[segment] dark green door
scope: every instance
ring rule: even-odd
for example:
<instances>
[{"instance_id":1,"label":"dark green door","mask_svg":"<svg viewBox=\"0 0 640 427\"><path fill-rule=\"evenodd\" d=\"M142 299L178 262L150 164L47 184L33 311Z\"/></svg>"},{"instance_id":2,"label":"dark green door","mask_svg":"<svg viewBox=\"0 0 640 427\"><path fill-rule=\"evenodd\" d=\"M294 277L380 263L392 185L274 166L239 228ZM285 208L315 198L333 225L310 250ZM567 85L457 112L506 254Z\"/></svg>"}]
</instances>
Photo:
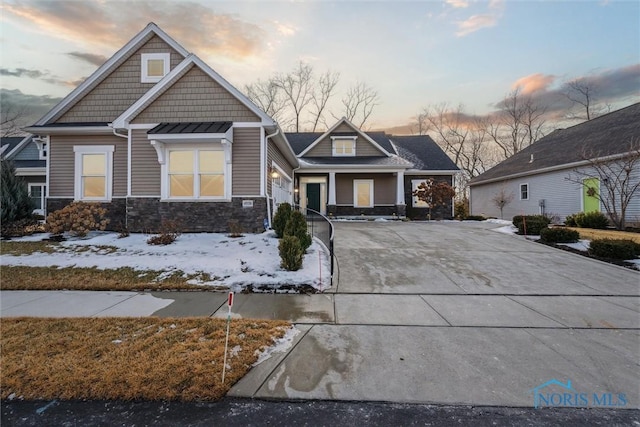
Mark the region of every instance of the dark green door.
<instances>
[{"instance_id":1,"label":"dark green door","mask_svg":"<svg viewBox=\"0 0 640 427\"><path fill-rule=\"evenodd\" d=\"M306 183L307 204L307 208L320 212L320 199L321 201L320 192L320 187L321 187L320 183Z\"/></svg>"}]
</instances>

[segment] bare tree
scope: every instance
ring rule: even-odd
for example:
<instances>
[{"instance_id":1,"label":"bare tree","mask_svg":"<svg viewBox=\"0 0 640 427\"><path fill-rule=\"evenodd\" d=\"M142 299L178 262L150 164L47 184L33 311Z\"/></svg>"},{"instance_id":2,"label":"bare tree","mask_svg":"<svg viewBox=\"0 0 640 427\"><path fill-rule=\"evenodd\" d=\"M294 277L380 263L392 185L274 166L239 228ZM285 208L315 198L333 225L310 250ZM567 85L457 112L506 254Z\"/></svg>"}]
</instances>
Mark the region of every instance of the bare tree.
<instances>
[{"instance_id":1,"label":"bare tree","mask_svg":"<svg viewBox=\"0 0 640 427\"><path fill-rule=\"evenodd\" d=\"M285 125L285 119L284 115L285 111L286 103L282 93L279 87L272 77L267 80L259 80L251 84L245 85L245 91L248 97L262 110L282 125Z\"/></svg>"},{"instance_id":2,"label":"bare tree","mask_svg":"<svg viewBox=\"0 0 640 427\"><path fill-rule=\"evenodd\" d=\"M411 125L413 134L420 135L426 135L431 128L429 124L429 108L424 108L422 112L418 113L415 118L415 122Z\"/></svg>"},{"instance_id":3,"label":"bare tree","mask_svg":"<svg viewBox=\"0 0 640 427\"><path fill-rule=\"evenodd\" d=\"M313 70L312 66L301 61L296 68L287 74L280 74L273 78L274 84L281 90L284 95L286 106L290 108L293 115L293 130L300 133L301 127L301 118L303 113L314 97L313 74Z\"/></svg>"},{"instance_id":4,"label":"bare tree","mask_svg":"<svg viewBox=\"0 0 640 427\"><path fill-rule=\"evenodd\" d=\"M618 230L624 230L626 226L626 212L632 200L640 196L640 138L634 138L629 143L627 152L616 156L603 156L599 153L585 151L582 155L583 159L587 161L587 167L575 169L566 179L576 183L586 188L589 194L597 198L604 207L611 221ZM589 178L598 177L600 189L589 187Z\"/></svg>"},{"instance_id":5,"label":"bare tree","mask_svg":"<svg viewBox=\"0 0 640 427\"><path fill-rule=\"evenodd\" d=\"M340 78L340 74L336 72L327 71L318 78L317 87L313 92L312 100L315 108L312 112L312 116L311 120L312 124L312 132L315 132L319 124L322 123L326 128L326 123L324 120L324 113L328 102L334 93Z\"/></svg>"},{"instance_id":6,"label":"bare tree","mask_svg":"<svg viewBox=\"0 0 640 427\"><path fill-rule=\"evenodd\" d=\"M19 136L25 135L21 128L27 125L26 121L27 121L31 114L30 109L26 106L22 106L10 103L3 98L0 101L0 136L4 137Z\"/></svg>"},{"instance_id":7,"label":"bare tree","mask_svg":"<svg viewBox=\"0 0 640 427\"><path fill-rule=\"evenodd\" d=\"M494 205L500 209L501 220L503 218L503 210L514 198L513 192L506 193L508 192L506 190L503 186L500 191L494 195L494 196L491 200Z\"/></svg>"},{"instance_id":8,"label":"bare tree","mask_svg":"<svg viewBox=\"0 0 640 427\"><path fill-rule=\"evenodd\" d=\"M508 158L540 139L544 134L545 115L547 107L536 102L531 95L523 95L519 87L508 94L500 104L500 110L485 122L487 132L502 152L504 159Z\"/></svg>"},{"instance_id":9,"label":"bare tree","mask_svg":"<svg viewBox=\"0 0 640 427\"><path fill-rule=\"evenodd\" d=\"M358 82L350 88L342 99L343 109L343 116L356 125L357 127L362 129L370 117L375 107L379 102L378 92L363 82ZM334 115L335 119L338 116Z\"/></svg>"},{"instance_id":10,"label":"bare tree","mask_svg":"<svg viewBox=\"0 0 640 427\"><path fill-rule=\"evenodd\" d=\"M564 86L564 91L565 95L572 103L572 107L578 105L582 113L575 113L571 110L566 117L571 119L588 121L605 113L610 112L611 108L610 104L600 104L597 100L597 89L595 84L583 77L569 81Z\"/></svg>"}]
</instances>

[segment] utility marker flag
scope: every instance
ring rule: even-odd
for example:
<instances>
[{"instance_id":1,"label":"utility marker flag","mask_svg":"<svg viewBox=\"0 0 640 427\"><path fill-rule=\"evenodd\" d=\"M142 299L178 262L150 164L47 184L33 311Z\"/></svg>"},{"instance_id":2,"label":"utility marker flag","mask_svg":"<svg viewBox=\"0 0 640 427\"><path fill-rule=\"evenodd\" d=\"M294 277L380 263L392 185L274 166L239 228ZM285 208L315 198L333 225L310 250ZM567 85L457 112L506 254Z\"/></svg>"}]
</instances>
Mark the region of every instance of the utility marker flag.
<instances>
[{"instance_id":1,"label":"utility marker flag","mask_svg":"<svg viewBox=\"0 0 640 427\"><path fill-rule=\"evenodd\" d=\"M224 383L226 371L226 365L228 346L229 335L230 331L231 309L233 305L233 301L234 293L229 291L228 300L228 309L227 324L225 344L224 357L222 377L222 383Z\"/></svg>"}]
</instances>

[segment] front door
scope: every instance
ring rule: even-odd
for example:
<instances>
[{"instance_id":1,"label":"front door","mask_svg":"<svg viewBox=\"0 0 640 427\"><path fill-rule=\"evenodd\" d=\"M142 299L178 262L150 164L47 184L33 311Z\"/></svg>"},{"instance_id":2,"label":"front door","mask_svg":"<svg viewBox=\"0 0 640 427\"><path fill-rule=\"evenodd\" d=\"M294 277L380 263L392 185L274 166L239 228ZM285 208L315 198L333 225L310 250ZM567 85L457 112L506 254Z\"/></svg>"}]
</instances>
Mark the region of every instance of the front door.
<instances>
[{"instance_id":1,"label":"front door","mask_svg":"<svg viewBox=\"0 0 640 427\"><path fill-rule=\"evenodd\" d=\"M583 180L583 212L600 212L600 201L598 195L600 190L599 185L599 178L589 178Z\"/></svg>"},{"instance_id":2,"label":"front door","mask_svg":"<svg viewBox=\"0 0 640 427\"><path fill-rule=\"evenodd\" d=\"M320 183L307 183L306 186L307 208L314 210L321 213L321 190L320 192L321 187Z\"/></svg>"}]
</instances>

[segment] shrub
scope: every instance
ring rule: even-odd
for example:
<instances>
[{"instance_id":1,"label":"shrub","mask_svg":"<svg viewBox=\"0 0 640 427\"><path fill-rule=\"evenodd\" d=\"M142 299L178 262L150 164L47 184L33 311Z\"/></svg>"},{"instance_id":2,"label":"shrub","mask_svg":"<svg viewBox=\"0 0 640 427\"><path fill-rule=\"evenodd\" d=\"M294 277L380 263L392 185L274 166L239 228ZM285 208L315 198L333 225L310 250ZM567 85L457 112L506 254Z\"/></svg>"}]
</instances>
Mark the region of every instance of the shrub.
<instances>
[{"instance_id":1,"label":"shrub","mask_svg":"<svg viewBox=\"0 0 640 427\"><path fill-rule=\"evenodd\" d=\"M634 258L640 255L640 244L634 242L634 241L626 239L595 239L590 242L589 254L605 258L620 259L625 260Z\"/></svg>"},{"instance_id":2,"label":"shrub","mask_svg":"<svg viewBox=\"0 0 640 427\"><path fill-rule=\"evenodd\" d=\"M238 220L232 220L228 222L228 224L230 232L229 237L234 238L238 238L243 236L243 228L241 224L240 224Z\"/></svg>"},{"instance_id":3,"label":"shrub","mask_svg":"<svg viewBox=\"0 0 640 427\"><path fill-rule=\"evenodd\" d=\"M533 235L539 235L542 229L547 228L551 221L551 219L543 215L527 215L525 216L519 215L513 217L513 223L518 229L518 234L524 234Z\"/></svg>"},{"instance_id":4,"label":"shrub","mask_svg":"<svg viewBox=\"0 0 640 427\"><path fill-rule=\"evenodd\" d=\"M454 208L454 214L455 218L461 220L465 219L468 215L469 214L468 209L468 201L469 200L465 199L464 200L456 202L455 201Z\"/></svg>"},{"instance_id":5,"label":"shrub","mask_svg":"<svg viewBox=\"0 0 640 427\"><path fill-rule=\"evenodd\" d=\"M302 265L304 251L297 236L287 235L282 238L278 247L281 260L281 267L289 271L296 271L300 269Z\"/></svg>"},{"instance_id":6,"label":"shrub","mask_svg":"<svg viewBox=\"0 0 640 427\"><path fill-rule=\"evenodd\" d=\"M272 227L276 233L276 237L280 238L284 236L284 231L288 221L291 215L292 209L291 205L285 202L280 204L273 218Z\"/></svg>"},{"instance_id":7,"label":"shrub","mask_svg":"<svg viewBox=\"0 0 640 427\"><path fill-rule=\"evenodd\" d=\"M582 228L603 229L607 228L609 223L608 218L603 213L599 212L590 212L586 213L580 213L576 214L575 219L577 226Z\"/></svg>"},{"instance_id":8,"label":"shrub","mask_svg":"<svg viewBox=\"0 0 640 427\"><path fill-rule=\"evenodd\" d=\"M163 220L161 224L161 232L157 235L150 237L147 241L148 244L153 245L167 245L172 243L180 236L181 232L181 226L180 222L173 220Z\"/></svg>"},{"instance_id":9,"label":"shrub","mask_svg":"<svg viewBox=\"0 0 640 427\"><path fill-rule=\"evenodd\" d=\"M41 232L45 232L44 224L34 218L25 218L20 220L19 220L8 223L7 224L3 223L1 229L1 235L4 237L19 237Z\"/></svg>"},{"instance_id":10,"label":"shrub","mask_svg":"<svg viewBox=\"0 0 640 427\"><path fill-rule=\"evenodd\" d=\"M555 227L553 228L544 228L540 231L541 241L549 243L573 243L579 241L579 234L577 231L564 228L560 227Z\"/></svg>"},{"instance_id":11,"label":"shrub","mask_svg":"<svg viewBox=\"0 0 640 427\"><path fill-rule=\"evenodd\" d=\"M312 243L312 239L307 230L307 225L305 217L301 212L297 211L293 211L286 225L284 232L284 236L296 236L299 240L299 241L304 253L311 244Z\"/></svg>"},{"instance_id":12,"label":"shrub","mask_svg":"<svg viewBox=\"0 0 640 427\"><path fill-rule=\"evenodd\" d=\"M484 221L486 218L484 216L478 215L469 215L463 218L466 220L473 221Z\"/></svg>"},{"instance_id":13,"label":"shrub","mask_svg":"<svg viewBox=\"0 0 640 427\"><path fill-rule=\"evenodd\" d=\"M0 164L0 221L3 226L8 226L12 223L24 219L31 218L34 207L33 202L29 196L27 183L20 177L15 175L15 168L12 161L2 160Z\"/></svg>"},{"instance_id":14,"label":"shrub","mask_svg":"<svg viewBox=\"0 0 640 427\"><path fill-rule=\"evenodd\" d=\"M73 202L59 210L55 211L48 215L45 230L55 235L60 235L65 232L84 238L89 231L96 230L105 230L110 219L105 218L108 209L102 208L99 203Z\"/></svg>"},{"instance_id":15,"label":"shrub","mask_svg":"<svg viewBox=\"0 0 640 427\"><path fill-rule=\"evenodd\" d=\"M571 215L567 215L565 219L565 225L571 227L577 227L577 225L576 218L577 214L569 214Z\"/></svg>"}]
</instances>

